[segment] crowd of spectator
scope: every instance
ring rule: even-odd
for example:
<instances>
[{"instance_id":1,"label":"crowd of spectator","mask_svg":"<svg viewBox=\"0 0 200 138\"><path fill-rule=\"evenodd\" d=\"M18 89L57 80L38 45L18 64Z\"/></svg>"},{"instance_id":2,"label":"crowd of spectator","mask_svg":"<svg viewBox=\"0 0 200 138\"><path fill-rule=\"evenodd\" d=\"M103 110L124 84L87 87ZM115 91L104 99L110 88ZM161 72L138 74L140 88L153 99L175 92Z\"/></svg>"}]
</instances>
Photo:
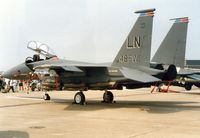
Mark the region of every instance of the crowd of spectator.
<instances>
[{"instance_id":1,"label":"crowd of spectator","mask_svg":"<svg viewBox=\"0 0 200 138\"><path fill-rule=\"evenodd\" d=\"M40 91L41 85L40 81L36 80L31 80L33 81L27 80L9 80L2 77L0 77L0 91L4 93L11 92L24 92L35 91L37 89L39 91Z\"/></svg>"}]
</instances>

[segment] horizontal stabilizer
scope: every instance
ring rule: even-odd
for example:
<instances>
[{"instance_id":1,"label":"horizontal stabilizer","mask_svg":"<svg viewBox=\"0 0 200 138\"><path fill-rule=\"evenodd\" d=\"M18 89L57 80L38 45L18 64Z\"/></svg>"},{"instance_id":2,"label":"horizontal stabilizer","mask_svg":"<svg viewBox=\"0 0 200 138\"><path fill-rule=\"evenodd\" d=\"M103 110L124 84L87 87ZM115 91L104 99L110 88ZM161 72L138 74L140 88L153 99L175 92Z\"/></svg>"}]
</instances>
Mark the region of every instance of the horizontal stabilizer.
<instances>
[{"instance_id":1,"label":"horizontal stabilizer","mask_svg":"<svg viewBox=\"0 0 200 138\"><path fill-rule=\"evenodd\" d=\"M134 69L126 68L124 67L120 70L124 76L125 77L129 79L145 83L152 82L156 82L161 80L159 79L154 77L141 71Z\"/></svg>"}]
</instances>

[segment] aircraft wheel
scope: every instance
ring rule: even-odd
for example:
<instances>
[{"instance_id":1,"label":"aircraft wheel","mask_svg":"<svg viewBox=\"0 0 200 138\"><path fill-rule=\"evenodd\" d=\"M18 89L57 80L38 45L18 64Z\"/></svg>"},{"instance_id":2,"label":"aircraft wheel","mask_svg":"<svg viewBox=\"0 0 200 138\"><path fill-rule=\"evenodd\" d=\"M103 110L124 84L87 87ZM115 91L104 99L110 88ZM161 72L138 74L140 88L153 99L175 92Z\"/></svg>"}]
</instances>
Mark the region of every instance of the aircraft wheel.
<instances>
[{"instance_id":1,"label":"aircraft wheel","mask_svg":"<svg viewBox=\"0 0 200 138\"><path fill-rule=\"evenodd\" d=\"M113 92L107 91L106 91L103 96L103 101L107 103L112 103L114 98L113 94L111 93Z\"/></svg>"},{"instance_id":2,"label":"aircraft wheel","mask_svg":"<svg viewBox=\"0 0 200 138\"><path fill-rule=\"evenodd\" d=\"M192 85L190 84L185 84L185 88L188 92L189 91L192 89Z\"/></svg>"},{"instance_id":3,"label":"aircraft wheel","mask_svg":"<svg viewBox=\"0 0 200 138\"><path fill-rule=\"evenodd\" d=\"M35 91L35 88L31 87L31 91Z\"/></svg>"},{"instance_id":4,"label":"aircraft wheel","mask_svg":"<svg viewBox=\"0 0 200 138\"><path fill-rule=\"evenodd\" d=\"M85 94L84 96L83 92L77 92L74 97L74 103L77 104L84 104L85 102Z\"/></svg>"},{"instance_id":5,"label":"aircraft wheel","mask_svg":"<svg viewBox=\"0 0 200 138\"><path fill-rule=\"evenodd\" d=\"M50 98L49 94L46 93L43 97L44 100L50 100Z\"/></svg>"}]
</instances>

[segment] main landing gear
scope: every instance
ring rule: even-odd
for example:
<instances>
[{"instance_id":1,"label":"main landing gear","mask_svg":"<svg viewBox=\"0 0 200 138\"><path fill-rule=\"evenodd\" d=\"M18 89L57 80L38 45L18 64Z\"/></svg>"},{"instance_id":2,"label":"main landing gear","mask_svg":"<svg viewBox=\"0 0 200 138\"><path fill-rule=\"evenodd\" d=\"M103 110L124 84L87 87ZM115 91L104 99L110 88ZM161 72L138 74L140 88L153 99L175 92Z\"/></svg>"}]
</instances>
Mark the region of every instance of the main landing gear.
<instances>
[{"instance_id":1,"label":"main landing gear","mask_svg":"<svg viewBox=\"0 0 200 138\"><path fill-rule=\"evenodd\" d=\"M82 105L86 104L86 99L84 93L81 91L80 91L76 93L74 97L74 104L78 104ZM105 91L105 93L103 95L103 102L106 103L113 103L114 97L113 93L110 91ZM43 97L44 100L50 100L51 99L48 93L45 93Z\"/></svg>"},{"instance_id":2,"label":"main landing gear","mask_svg":"<svg viewBox=\"0 0 200 138\"><path fill-rule=\"evenodd\" d=\"M84 94L81 90L80 92L77 92L74 97L74 102L72 103L77 104L83 105L86 104L86 99ZM110 91L105 91L105 93L103 95L103 101L101 102L108 103L113 103L114 97L113 93Z\"/></svg>"},{"instance_id":3,"label":"main landing gear","mask_svg":"<svg viewBox=\"0 0 200 138\"><path fill-rule=\"evenodd\" d=\"M81 104L81 105L85 104L85 96L82 91L78 92L77 92L74 97L74 103L77 104Z\"/></svg>"}]
</instances>

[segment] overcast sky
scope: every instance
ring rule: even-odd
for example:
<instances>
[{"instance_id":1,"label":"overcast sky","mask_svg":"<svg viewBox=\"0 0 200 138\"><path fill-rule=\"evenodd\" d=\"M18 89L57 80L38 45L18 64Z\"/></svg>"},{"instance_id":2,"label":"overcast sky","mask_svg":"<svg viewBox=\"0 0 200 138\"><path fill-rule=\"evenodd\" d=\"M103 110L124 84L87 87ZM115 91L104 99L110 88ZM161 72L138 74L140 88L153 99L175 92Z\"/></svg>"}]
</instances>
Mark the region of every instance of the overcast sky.
<instances>
[{"instance_id":1,"label":"overcast sky","mask_svg":"<svg viewBox=\"0 0 200 138\"><path fill-rule=\"evenodd\" d=\"M152 55L153 55L168 31L173 23L170 18L187 16L191 19L188 28L188 33L186 53L186 59L200 59L199 50L200 52L200 20L199 16L200 10L199 6L200 2L199 0L0 0L0 71L8 69L24 61L27 56L30 56L34 53L26 48L28 42L33 40L48 44L60 58L91 62L105 62L112 61L117 53L138 16L133 11L150 8L156 8L153 27L152 46Z\"/></svg>"}]
</instances>

